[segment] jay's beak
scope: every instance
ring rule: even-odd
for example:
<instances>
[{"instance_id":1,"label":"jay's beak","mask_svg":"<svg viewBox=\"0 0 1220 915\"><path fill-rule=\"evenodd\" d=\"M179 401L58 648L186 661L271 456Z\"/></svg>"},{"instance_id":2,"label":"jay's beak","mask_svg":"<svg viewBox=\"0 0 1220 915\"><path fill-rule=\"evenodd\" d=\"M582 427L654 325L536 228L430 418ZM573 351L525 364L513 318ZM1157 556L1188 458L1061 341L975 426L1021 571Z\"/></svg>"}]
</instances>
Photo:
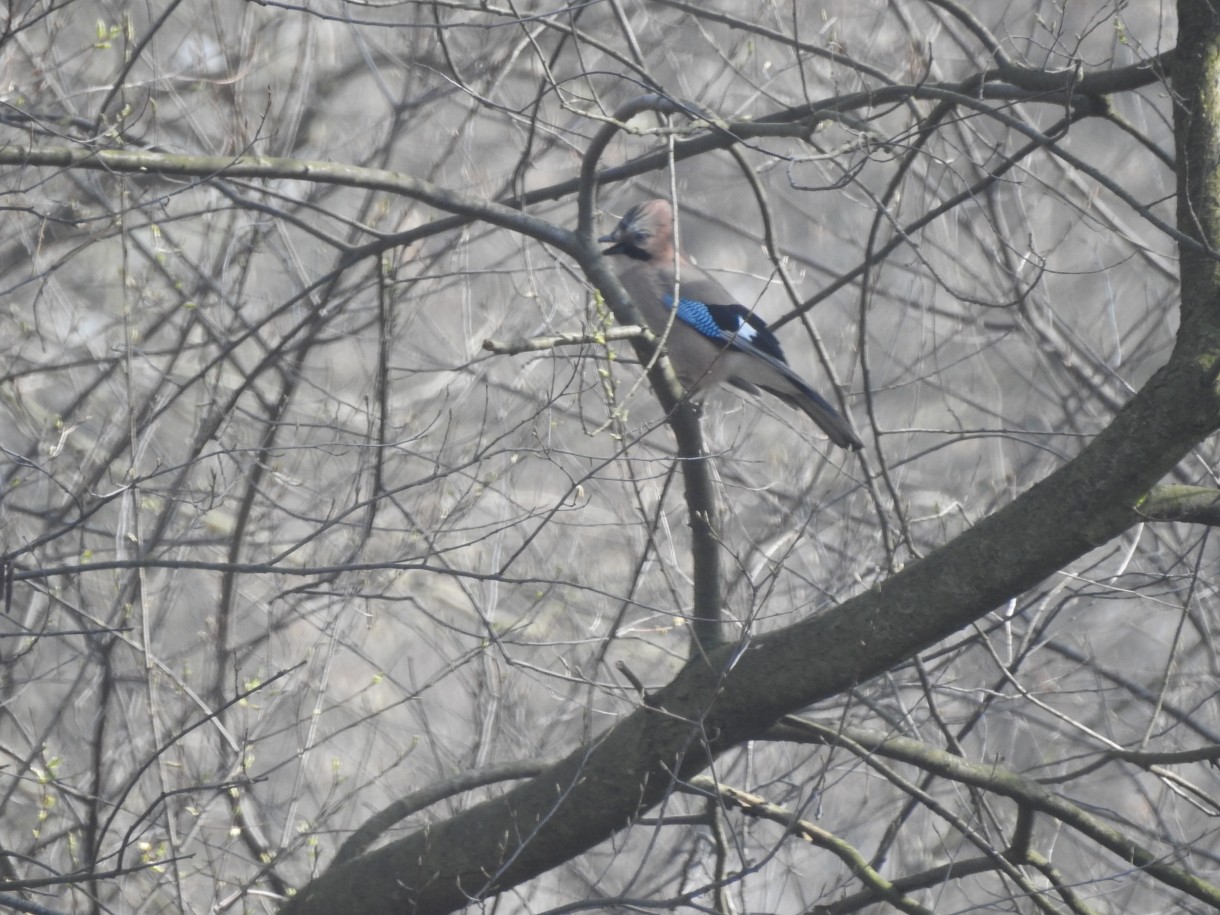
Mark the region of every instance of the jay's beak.
<instances>
[{"instance_id":1,"label":"jay's beak","mask_svg":"<svg viewBox=\"0 0 1220 915\"><path fill-rule=\"evenodd\" d=\"M618 236L617 232L613 232L597 239L599 243L610 243L611 247L600 252L605 256L615 255L624 253L625 249Z\"/></svg>"}]
</instances>

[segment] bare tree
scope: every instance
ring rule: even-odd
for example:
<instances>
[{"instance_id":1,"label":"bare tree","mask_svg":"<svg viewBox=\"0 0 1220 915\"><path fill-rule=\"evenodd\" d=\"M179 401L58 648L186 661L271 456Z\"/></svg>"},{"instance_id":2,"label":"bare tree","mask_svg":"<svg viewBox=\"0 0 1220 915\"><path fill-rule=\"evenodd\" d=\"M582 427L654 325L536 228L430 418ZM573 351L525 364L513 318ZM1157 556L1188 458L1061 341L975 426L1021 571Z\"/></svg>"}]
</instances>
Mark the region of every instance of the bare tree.
<instances>
[{"instance_id":1,"label":"bare tree","mask_svg":"<svg viewBox=\"0 0 1220 915\"><path fill-rule=\"evenodd\" d=\"M0 150L4 607L0 637L0 906L19 911L449 912L474 903L521 911L1200 913L1220 909L1220 812L1214 432L1220 423L1220 193L1220 17L1205 3L1038 7L993 3L695 4L680 0L559 6L448 2L110 6L13 0L0 15ZM787 405L719 391L688 397L596 242L633 202L673 200L682 247L775 329L791 362L861 430L863 452L836 450Z\"/></svg>"}]
</instances>

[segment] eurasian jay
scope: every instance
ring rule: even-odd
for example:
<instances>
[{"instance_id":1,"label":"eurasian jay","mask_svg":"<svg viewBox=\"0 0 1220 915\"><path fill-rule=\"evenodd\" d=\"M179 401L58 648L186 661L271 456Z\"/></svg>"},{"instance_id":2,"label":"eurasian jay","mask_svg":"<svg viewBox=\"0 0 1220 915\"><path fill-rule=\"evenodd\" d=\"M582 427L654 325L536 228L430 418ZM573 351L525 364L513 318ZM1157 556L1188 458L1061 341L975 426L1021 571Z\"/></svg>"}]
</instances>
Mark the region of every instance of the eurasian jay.
<instances>
[{"instance_id":1,"label":"eurasian jay","mask_svg":"<svg viewBox=\"0 0 1220 915\"><path fill-rule=\"evenodd\" d=\"M617 276L651 331L665 339L666 349L678 377L686 389L693 392L725 381L756 396L761 388L806 413L838 446L860 451L864 445L847 421L788 366L779 342L762 318L737 302L713 277L674 252L673 212L669 201L655 198L630 208L611 233L598 240L612 244L602 254L622 257ZM675 289L675 262L679 263L677 314L671 318Z\"/></svg>"}]
</instances>

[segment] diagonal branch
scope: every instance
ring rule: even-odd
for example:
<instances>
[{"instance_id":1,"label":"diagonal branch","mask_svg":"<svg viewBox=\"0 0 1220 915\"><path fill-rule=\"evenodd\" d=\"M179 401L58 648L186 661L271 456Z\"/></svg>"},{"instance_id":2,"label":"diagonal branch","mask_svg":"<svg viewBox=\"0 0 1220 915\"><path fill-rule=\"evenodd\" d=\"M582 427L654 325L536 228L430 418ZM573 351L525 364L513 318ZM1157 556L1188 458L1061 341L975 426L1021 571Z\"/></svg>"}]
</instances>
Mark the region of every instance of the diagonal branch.
<instances>
[{"instance_id":1,"label":"diagonal branch","mask_svg":"<svg viewBox=\"0 0 1220 915\"><path fill-rule=\"evenodd\" d=\"M980 617L1141 520L1135 504L1190 448L1220 425L1220 399L1189 347L1181 344L1174 356L1076 459L948 544L879 585L824 614L763 637L744 647L726 646L709 655L710 665L694 659L668 687L652 695L654 707L643 707L539 777L499 797L335 869L306 888L284 911L304 915L354 907L373 915L404 910L444 913L528 880L608 838L671 791L674 776L692 776L715 756L759 734L783 716L880 674Z\"/></svg>"},{"instance_id":2,"label":"diagonal branch","mask_svg":"<svg viewBox=\"0 0 1220 915\"><path fill-rule=\"evenodd\" d=\"M345 910L444 913L525 882L607 839L673 790L674 778L694 775L715 756L760 734L779 718L879 675L991 611L1142 520L1137 504L1196 444L1220 427L1220 392L1214 367L1220 364L1220 275L1207 248L1220 234L1220 202L1212 191L1220 140L1220 105L1214 104L1220 30L1203 3L1185 5L1182 64L1174 68L1176 98L1201 100L1196 110L1176 105L1177 161L1185 164L1179 197L1183 287L1181 328L1175 353L1078 457L957 538L864 593L827 612L741 646L725 646L689 664L644 706L537 778L445 821L334 869L302 890L284 911L299 915ZM1158 876L1196 898L1217 902L1215 889L1175 870ZM1165 867L1140 851L1106 839L1107 846L1146 867ZM604 265L587 258L581 263L600 288Z\"/></svg>"}]
</instances>

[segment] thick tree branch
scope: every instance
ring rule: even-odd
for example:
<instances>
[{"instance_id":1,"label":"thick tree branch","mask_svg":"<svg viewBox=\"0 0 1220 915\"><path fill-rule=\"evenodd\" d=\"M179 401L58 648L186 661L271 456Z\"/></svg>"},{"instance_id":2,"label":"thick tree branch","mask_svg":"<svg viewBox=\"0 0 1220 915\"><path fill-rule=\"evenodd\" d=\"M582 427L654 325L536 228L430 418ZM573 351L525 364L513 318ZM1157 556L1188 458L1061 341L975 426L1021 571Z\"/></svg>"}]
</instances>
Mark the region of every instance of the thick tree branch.
<instances>
[{"instance_id":1,"label":"thick tree branch","mask_svg":"<svg viewBox=\"0 0 1220 915\"><path fill-rule=\"evenodd\" d=\"M880 674L973 621L1141 520L1135 505L1147 490L1220 422L1220 399L1189 348L1181 345L1173 357L1074 461L924 560L911 564L886 582L828 612L742 646L727 646L711 655L712 667L696 660L654 698L659 709L640 708L588 747L581 748L540 778L337 869L305 889L287 911L305 913L333 911L340 901L368 912L449 911L535 876L610 836L669 793L672 776L694 774L715 755L757 735L782 716Z\"/></svg>"},{"instance_id":2,"label":"thick tree branch","mask_svg":"<svg viewBox=\"0 0 1220 915\"><path fill-rule=\"evenodd\" d=\"M370 913L450 911L525 881L609 837L671 792L674 777L690 777L717 755L759 734L781 717L878 675L979 618L1142 520L1136 505L1193 446L1220 427L1220 398L1213 369L1220 359L1220 267L1199 241L1218 238L1214 187L1220 122L1215 106L1217 26L1205 4L1186 4L1183 25L1185 65L1174 70L1177 98L1200 98L1196 109L1178 108L1177 160L1188 164L1181 188L1179 226L1191 241L1182 243L1183 318L1177 346L1169 360L1074 460L951 542L872 589L826 613L739 646L726 646L710 655L711 665L692 660L670 685L654 695L657 708L642 707L546 773L508 793L340 867L305 888L286 910L299 915L348 908ZM1216 889L1161 863L1123 838L1089 826L1096 839L1186 893L1220 904ZM1075 827L1084 821L1060 808L1049 791L1042 801Z\"/></svg>"}]
</instances>

